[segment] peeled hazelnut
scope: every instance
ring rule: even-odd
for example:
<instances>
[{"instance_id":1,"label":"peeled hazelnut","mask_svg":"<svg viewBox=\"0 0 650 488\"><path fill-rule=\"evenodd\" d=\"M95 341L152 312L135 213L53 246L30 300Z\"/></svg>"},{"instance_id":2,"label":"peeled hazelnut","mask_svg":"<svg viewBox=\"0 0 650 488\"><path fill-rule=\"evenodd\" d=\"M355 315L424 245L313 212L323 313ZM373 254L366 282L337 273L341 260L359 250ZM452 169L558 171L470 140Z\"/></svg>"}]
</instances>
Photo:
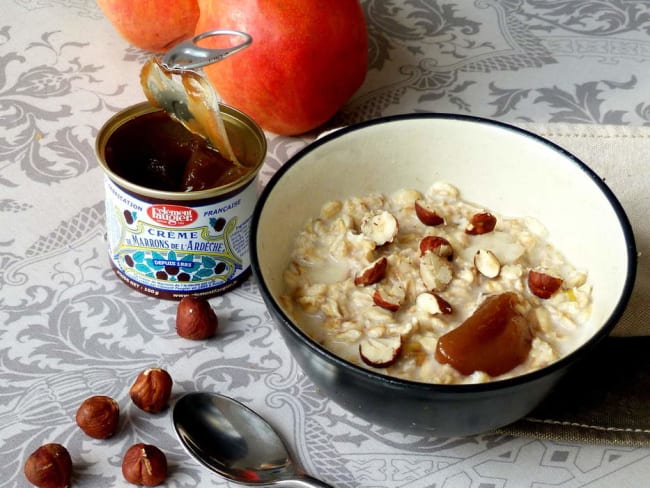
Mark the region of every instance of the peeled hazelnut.
<instances>
[{"instance_id":1,"label":"peeled hazelnut","mask_svg":"<svg viewBox=\"0 0 650 488\"><path fill-rule=\"evenodd\" d=\"M465 230L466 233L472 235L478 235L488 233L492 231L495 228L497 220L495 216L487 212L481 212L475 214L472 216L468 225Z\"/></svg>"},{"instance_id":2,"label":"peeled hazelnut","mask_svg":"<svg viewBox=\"0 0 650 488\"><path fill-rule=\"evenodd\" d=\"M420 259L419 273L425 287L430 291L444 291L453 279L453 271L452 266L447 259L431 252L426 252Z\"/></svg>"},{"instance_id":3,"label":"peeled hazelnut","mask_svg":"<svg viewBox=\"0 0 650 488\"><path fill-rule=\"evenodd\" d=\"M167 478L167 462L165 454L156 446L139 443L130 447L125 454L122 463L122 472L125 479L130 483L138 485L151 486L155 486L161 484Z\"/></svg>"},{"instance_id":4,"label":"peeled hazelnut","mask_svg":"<svg viewBox=\"0 0 650 488\"><path fill-rule=\"evenodd\" d=\"M424 292L416 297L416 308L432 315L441 314L449 315L454 311L451 306L447 301L437 294L430 292Z\"/></svg>"},{"instance_id":5,"label":"peeled hazelnut","mask_svg":"<svg viewBox=\"0 0 650 488\"><path fill-rule=\"evenodd\" d=\"M445 257L450 262L453 258L453 248L448 240L439 236L426 236L420 241L419 246L421 256L428 252L432 252L441 257Z\"/></svg>"},{"instance_id":6,"label":"peeled hazelnut","mask_svg":"<svg viewBox=\"0 0 650 488\"><path fill-rule=\"evenodd\" d=\"M178 304L176 318L176 330L179 336L187 339L196 340L206 339L213 336L216 332L218 325L218 319L214 311L207 300L193 296L185 296Z\"/></svg>"},{"instance_id":7,"label":"peeled hazelnut","mask_svg":"<svg viewBox=\"0 0 650 488\"><path fill-rule=\"evenodd\" d=\"M37 487L42 488L65 488L70 486L72 471L72 463L70 455L66 448L60 444L52 443L43 445L34 451L27 459L24 466L24 473L28 481Z\"/></svg>"},{"instance_id":8,"label":"peeled hazelnut","mask_svg":"<svg viewBox=\"0 0 650 488\"><path fill-rule=\"evenodd\" d=\"M398 311L406 296L405 290L399 286L390 286L388 287L383 287L375 289L373 296L373 301L375 305L390 311Z\"/></svg>"},{"instance_id":9,"label":"peeled hazelnut","mask_svg":"<svg viewBox=\"0 0 650 488\"><path fill-rule=\"evenodd\" d=\"M474 256L474 264L479 273L488 278L496 278L501 273L501 264L496 256L492 251L484 249L479 249Z\"/></svg>"},{"instance_id":10,"label":"peeled hazelnut","mask_svg":"<svg viewBox=\"0 0 650 488\"><path fill-rule=\"evenodd\" d=\"M76 424L89 436L98 439L104 439L113 435L117 431L119 416L119 404L111 398L107 396L98 395L90 397L83 401L76 413Z\"/></svg>"},{"instance_id":11,"label":"peeled hazelnut","mask_svg":"<svg viewBox=\"0 0 650 488\"><path fill-rule=\"evenodd\" d=\"M528 287L533 294L541 298L546 299L550 298L561 286L563 282L561 278L550 275L540 270L530 270L528 276Z\"/></svg>"},{"instance_id":12,"label":"peeled hazelnut","mask_svg":"<svg viewBox=\"0 0 650 488\"><path fill-rule=\"evenodd\" d=\"M385 368L395 363L401 353L402 347L402 340L401 335L381 338L368 338L362 341L359 345L359 353L362 360L369 366L377 368Z\"/></svg>"},{"instance_id":13,"label":"peeled hazelnut","mask_svg":"<svg viewBox=\"0 0 650 488\"><path fill-rule=\"evenodd\" d=\"M160 368L149 368L140 373L131 387L129 393L131 398L135 405L146 412L155 413L162 411L166 407L171 396L171 392L173 383L172 379L168 372Z\"/></svg>"},{"instance_id":14,"label":"peeled hazelnut","mask_svg":"<svg viewBox=\"0 0 650 488\"><path fill-rule=\"evenodd\" d=\"M414 205L415 207L415 213L420 221L425 225L429 225L433 226L445 224L445 219L438 214L430 204L423 200L416 200Z\"/></svg>"},{"instance_id":15,"label":"peeled hazelnut","mask_svg":"<svg viewBox=\"0 0 650 488\"><path fill-rule=\"evenodd\" d=\"M361 221L361 232L369 239L375 242L376 246L381 246L393 241L399 230L399 224L395 217L388 211L381 211L375 214L368 215Z\"/></svg>"},{"instance_id":16,"label":"peeled hazelnut","mask_svg":"<svg viewBox=\"0 0 650 488\"><path fill-rule=\"evenodd\" d=\"M384 278L387 267L387 257L381 257L362 270L355 278L353 283L357 286L367 286L375 283Z\"/></svg>"}]
</instances>

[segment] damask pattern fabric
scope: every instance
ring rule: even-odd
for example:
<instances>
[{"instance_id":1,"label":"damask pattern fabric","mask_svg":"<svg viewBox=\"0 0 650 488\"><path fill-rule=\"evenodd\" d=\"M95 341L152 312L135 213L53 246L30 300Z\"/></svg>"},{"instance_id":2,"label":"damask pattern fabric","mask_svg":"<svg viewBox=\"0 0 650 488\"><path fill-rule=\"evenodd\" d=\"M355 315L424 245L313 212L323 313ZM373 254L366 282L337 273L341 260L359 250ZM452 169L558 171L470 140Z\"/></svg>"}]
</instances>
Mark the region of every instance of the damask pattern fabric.
<instances>
[{"instance_id":1,"label":"damask pattern fabric","mask_svg":"<svg viewBox=\"0 0 650 488\"><path fill-rule=\"evenodd\" d=\"M123 451L134 442L154 443L165 451L172 467L168 486L230 486L191 460L174 437L167 414L144 415L130 404L127 391L137 372L152 365L167 368L175 379L174 394L196 390L225 392L261 412L278 428L307 471L338 487L443 487L493 488L509 486L637 486L638 473L650 474L650 449L637 446L648 441L649 425L628 424L640 435L617 444L599 433L600 444L578 432L567 438L558 437L553 421L588 425L589 419L568 419L561 398L511 430L458 439L405 435L368 424L327 400L302 373L283 344L252 280L232 292L210 301L220 315L220 331L213 340L197 343L178 338L174 330L175 303L151 299L126 288L109 270L103 215L103 178L93 150L98 129L114 112L145 99L137 82L140 68L150 54L131 47L116 34L92 0L5 0L0 11L0 418L0 487L26 487L21 465L28 454L45 441L66 444L77 467L74 487L125 487L119 468ZM640 158L629 171L644 171L629 181L647 181L646 126L650 124L650 1L538 0L361 0L369 25L371 63L365 85L324 130L380 116L416 112L450 112L480 116L520 125L571 146L569 134L606 130L614 139L598 138L599 152L619 161L615 147L629 147L619 134L633 126L642 136L633 141ZM85 436L74 424L75 408L92 392L117 398L123 413L119 435L101 443ZM315 137L316 133L291 138L267 134L270 149L259 181L260 188L287 159ZM643 255L637 303L647 303L647 230L635 229ZM627 203L643 216L649 210L647 197ZM572 149L593 149L589 140L575 138ZM635 406L635 416L647 405L643 396Z\"/></svg>"}]
</instances>

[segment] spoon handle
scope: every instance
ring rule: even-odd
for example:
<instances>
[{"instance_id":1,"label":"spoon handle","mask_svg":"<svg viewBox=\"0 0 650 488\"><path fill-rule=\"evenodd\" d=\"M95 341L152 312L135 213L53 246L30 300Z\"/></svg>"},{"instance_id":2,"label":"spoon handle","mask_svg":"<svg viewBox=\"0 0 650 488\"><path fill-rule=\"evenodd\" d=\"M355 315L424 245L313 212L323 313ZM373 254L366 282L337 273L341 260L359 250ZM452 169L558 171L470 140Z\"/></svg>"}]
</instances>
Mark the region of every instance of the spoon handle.
<instances>
[{"instance_id":1,"label":"spoon handle","mask_svg":"<svg viewBox=\"0 0 650 488\"><path fill-rule=\"evenodd\" d=\"M307 488L333 488L331 485L310 476L305 474L301 480L299 480L301 484L296 486Z\"/></svg>"},{"instance_id":2,"label":"spoon handle","mask_svg":"<svg viewBox=\"0 0 650 488\"><path fill-rule=\"evenodd\" d=\"M276 486L280 486L288 488L333 488L332 485L328 484L310 476L309 474L301 473L298 477L288 480L280 480L273 484Z\"/></svg>"}]
</instances>

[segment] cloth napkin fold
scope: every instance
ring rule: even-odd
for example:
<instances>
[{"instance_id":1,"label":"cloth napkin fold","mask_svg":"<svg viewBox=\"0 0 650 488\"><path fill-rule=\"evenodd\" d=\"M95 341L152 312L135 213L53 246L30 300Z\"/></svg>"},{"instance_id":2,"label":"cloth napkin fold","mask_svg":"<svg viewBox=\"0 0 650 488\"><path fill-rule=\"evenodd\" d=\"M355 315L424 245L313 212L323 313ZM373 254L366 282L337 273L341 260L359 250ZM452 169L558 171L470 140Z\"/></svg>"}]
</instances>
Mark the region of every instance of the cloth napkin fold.
<instances>
[{"instance_id":1,"label":"cloth napkin fold","mask_svg":"<svg viewBox=\"0 0 650 488\"><path fill-rule=\"evenodd\" d=\"M526 418L499 430L503 433L554 440L641 446L650 446L650 332L650 222L648 218L650 211L650 127L570 124L519 124L523 128L550 140L572 153L598 174L613 191L625 209L634 231L638 254L637 278L630 302L623 316L612 333L589 357L572 369L542 404Z\"/></svg>"}]
</instances>

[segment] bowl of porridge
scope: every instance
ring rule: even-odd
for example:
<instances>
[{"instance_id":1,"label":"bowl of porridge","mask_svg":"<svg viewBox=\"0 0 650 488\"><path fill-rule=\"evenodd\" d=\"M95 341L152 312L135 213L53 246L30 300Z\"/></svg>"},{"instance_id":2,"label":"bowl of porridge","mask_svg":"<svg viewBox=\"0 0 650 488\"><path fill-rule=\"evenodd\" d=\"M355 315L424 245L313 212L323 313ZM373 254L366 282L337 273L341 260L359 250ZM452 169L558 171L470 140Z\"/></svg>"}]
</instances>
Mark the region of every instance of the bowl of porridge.
<instances>
[{"instance_id":1,"label":"bowl of porridge","mask_svg":"<svg viewBox=\"0 0 650 488\"><path fill-rule=\"evenodd\" d=\"M284 164L264 189L254 213L251 233L252 265L263 298L286 343L301 368L326 395L347 410L371 422L403 432L449 436L481 433L511 423L535 408L568 369L611 332L628 301L635 278L636 252L631 227L622 207L604 182L577 158L543 138L511 126L478 118L443 114L416 114L384 118L341 129L310 144Z\"/></svg>"}]
</instances>

